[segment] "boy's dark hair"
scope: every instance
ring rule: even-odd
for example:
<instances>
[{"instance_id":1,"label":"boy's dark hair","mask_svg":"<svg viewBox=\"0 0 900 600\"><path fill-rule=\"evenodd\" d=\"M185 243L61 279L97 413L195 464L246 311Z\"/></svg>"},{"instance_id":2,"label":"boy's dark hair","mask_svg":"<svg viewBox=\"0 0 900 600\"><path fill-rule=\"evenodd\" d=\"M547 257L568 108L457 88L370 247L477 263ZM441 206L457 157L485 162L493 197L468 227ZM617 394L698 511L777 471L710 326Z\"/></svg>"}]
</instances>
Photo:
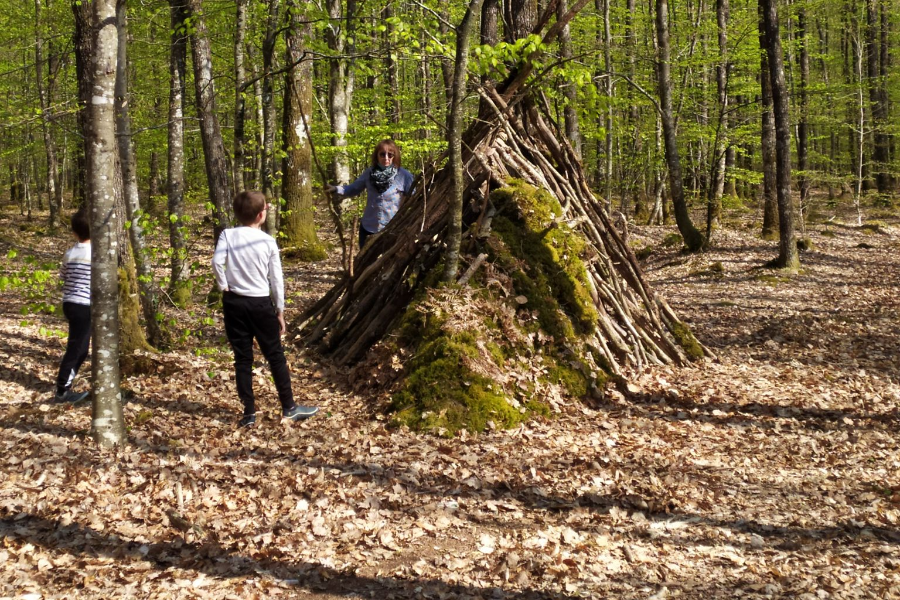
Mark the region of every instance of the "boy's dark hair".
<instances>
[{"instance_id":1,"label":"boy's dark hair","mask_svg":"<svg viewBox=\"0 0 900 600\"><path fill-rule=\"evenodd\" d=\"M90 239L90 224L85 210L81 209L72 215L71 222L71 228L80 241L84 242Z\"/></svg>"},{"instance_id":2,"label":"boy's dark hair","mask_svg":"<svg viewBox=\"0 0 900 600\"><path fill-rule=\"evenodd\" d=\"M252 224L260 213L265 209L267 204L265 195L259 191L251 190L244 190L235 195L233 202L233 209L236 217L241 224L246 226Z\"/></svg>"}]
</instances>

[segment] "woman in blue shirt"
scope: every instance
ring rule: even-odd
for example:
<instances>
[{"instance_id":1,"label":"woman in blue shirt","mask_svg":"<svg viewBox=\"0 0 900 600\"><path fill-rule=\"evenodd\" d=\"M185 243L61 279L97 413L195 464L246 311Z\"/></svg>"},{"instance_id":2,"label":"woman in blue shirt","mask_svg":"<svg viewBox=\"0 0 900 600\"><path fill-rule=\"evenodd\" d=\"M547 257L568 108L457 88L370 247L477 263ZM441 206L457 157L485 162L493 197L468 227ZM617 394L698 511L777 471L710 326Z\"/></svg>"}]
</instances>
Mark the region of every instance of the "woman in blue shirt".
<instances>
[{"instance_id":1,"label":"woman in blue shirt","mask_svg":"<svg viewBox=\"0 0 900 600\"><path fill-rule=\"evenodd\" d=\"M359 238L359 246L361 250L370 235L380 232L396 214L404 198L412 194L413 175L401 166L400 152L396 144L391 139L384 139L377 144L372 155L372 164L352 184L339 186L327 185L325 191L347 197L358 196L364 189L367 193L367 202L360 225Z\"/></svg>"}]
</instances>

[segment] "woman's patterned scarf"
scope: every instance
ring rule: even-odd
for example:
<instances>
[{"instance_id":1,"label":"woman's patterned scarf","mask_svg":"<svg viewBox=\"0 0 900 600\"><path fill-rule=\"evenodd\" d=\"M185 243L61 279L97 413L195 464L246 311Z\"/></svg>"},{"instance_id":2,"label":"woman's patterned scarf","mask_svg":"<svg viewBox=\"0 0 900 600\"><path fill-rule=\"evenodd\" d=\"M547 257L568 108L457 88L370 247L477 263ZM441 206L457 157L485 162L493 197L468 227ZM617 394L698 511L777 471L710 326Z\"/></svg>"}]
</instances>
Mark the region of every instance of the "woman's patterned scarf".
<instances>
[{"instance_id":1,"label":"woman's patterned scarf","mask_svg":"<svg viewBox=\"0 0 900 600\"><path fill-rule=\"evenodd\" d=\"M380 165L376 165L372 169L370 176L374 187L379 194L384 193L391 185L397 172L397 168L393 165L386 167Z\"/></svg>"}]
</instances>

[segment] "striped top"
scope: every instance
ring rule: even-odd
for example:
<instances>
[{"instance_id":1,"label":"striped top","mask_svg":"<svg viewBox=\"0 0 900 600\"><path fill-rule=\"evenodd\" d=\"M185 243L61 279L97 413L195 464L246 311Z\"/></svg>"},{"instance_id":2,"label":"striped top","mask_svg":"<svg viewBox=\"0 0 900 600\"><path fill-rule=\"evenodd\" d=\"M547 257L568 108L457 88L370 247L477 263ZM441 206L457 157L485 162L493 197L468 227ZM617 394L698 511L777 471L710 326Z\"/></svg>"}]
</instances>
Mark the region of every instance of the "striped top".
<instances>
[{"instance_id":1,"label":"striped top","mask_svg":"<svg viewBox=\"0 0 900 600\"><path fill-rule=\"evenodd\" d=\"M90 305L91 277L91 245L89 241L77 243L65 253L62 264L60 273L63 284L63 301L83 305Z\"/></svg>"}]
</instances>

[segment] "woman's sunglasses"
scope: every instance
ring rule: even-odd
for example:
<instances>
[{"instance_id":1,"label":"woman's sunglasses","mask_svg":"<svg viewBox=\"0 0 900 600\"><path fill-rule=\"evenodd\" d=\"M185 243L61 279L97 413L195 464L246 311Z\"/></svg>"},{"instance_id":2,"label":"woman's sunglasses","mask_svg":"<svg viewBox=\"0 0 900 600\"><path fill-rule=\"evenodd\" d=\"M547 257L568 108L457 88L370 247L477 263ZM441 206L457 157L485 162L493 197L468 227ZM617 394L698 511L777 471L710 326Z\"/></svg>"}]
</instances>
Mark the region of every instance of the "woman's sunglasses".
<instances>
[{"instance_id":1,"label":"woman's sunglasses","mask_svg":"<svg viewBox=\"0 0 900 600\"><path fill-rule=\"evenodd\" d=\"M380 157L393 158L394 156L394 154L389 152L379 152L378 155Z\"/></svg>"}]
</instances>

